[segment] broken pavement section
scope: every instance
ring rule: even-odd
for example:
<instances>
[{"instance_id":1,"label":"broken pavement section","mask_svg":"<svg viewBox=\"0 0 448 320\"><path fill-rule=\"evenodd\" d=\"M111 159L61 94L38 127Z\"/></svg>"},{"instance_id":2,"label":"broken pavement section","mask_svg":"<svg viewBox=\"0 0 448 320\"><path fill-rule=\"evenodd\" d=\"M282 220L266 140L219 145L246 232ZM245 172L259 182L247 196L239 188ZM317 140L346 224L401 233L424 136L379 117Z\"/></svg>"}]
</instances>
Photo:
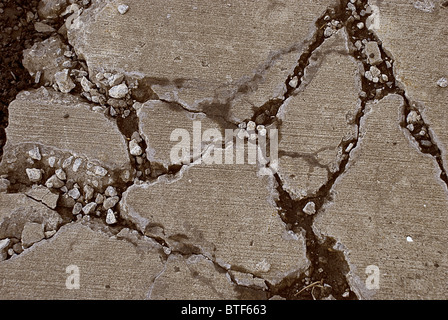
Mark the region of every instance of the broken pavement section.
<instances>
[{"instance_id":1,"label":"broken pavement section","mask_svg":"<svg viewBox=\"0 0 448 320\"><path fill-rule=\"evenodd\" d=\"M358 78L358 65L349 54L346 35L342 30L326 40L322 46L313 53L310 66L305 70L304 81L297 94L287 99L279 111L278 118L282 121L279 130L279 175L283 182L283 188L298 200L313 194L328 181L329 175L337 170L342 157L341 142L350 140L356 137L357 128L353 121L358 108L360 108L360 101L358 97L361 88Z\"/></svg>"},{"instance_id":2,"label":"broken pavement section","mask_svg":"<svg viewBox=\"0 0 448 320\"><path fill-rule=\"evenodd\" d=\"M448 117L446 110L446 101L448 101L448 88L440 85L443 78L448 78L448 44L446 40L448 36L448 7L442 5L443 1L434 0L428 1L410 1L406 0L388 1L369 0L371 4L377 6L379 14L378 22L372 29L382 42L383 48L387 50L394 59L394 71L397 79L405 91L408 98L414 102L422 115L425 122L430 126L432 138L442 151L443 162L446 167L448 163L448 136L446 128ZM412 134L418 134L417 130Z\"/></svg>"},{"instance_id":3,"label":"broken pavement section","mask_svg":"<svg viewBox=\"0 0 448 320\"><path fill-rule=\"evenodd\" d=\"M196 110L202 110L201 102L205 102L205 107L216 103L216 108L221 108L219 114L227 118L230 99L241 92L257 90L259 82L263 82L264 74L284 54L299 50L304 41L309 38L314 28L314 20L337 1L321 0L317 1L305 0L298 1L290 0L280 3L265 0L254 2L213 3L205 0L173 2L168 5L163 1L148 2L143 0L133 0L127 2L129 9L124 15L118 12L119 1L97 1L82 13L80 17L74 20L68 32L68 38L78 56L86 60L91 75L101 72L121 72L130 77L144 79L161 98L172 101L177 101ZM273 95L283 81L277 83L268 81L270 88L263 88L263 95L267 92ZM288 58L288 63L293 63L287 69L292 68L295 63Z\"/></svg>"},{"instance_id":4,"label":"broken pavement section","mask_svg":"<svg viewBox=\"0 0 448 320\"><path fill-rule=\"evenodd\" d=\"M5 157L17 147L22 144L29 143L39 144L71 153L71 154L84 156L91 161L96 161L110 168L119 169L130 167L126 141L114 123L109 120L101 113L92 111L91 106L75 96L64 94L43 87L36 90L21 92L9 107L9 125L6 130L7 142L4 149Z\"/></svg>"},{"instance_id":5,"label":"broken pavement section","mask_svg":"<svg viewBox=\"0 0 448 320\"><path fill-rule=\"evenodd\" d=\"M445 226L448 222L446 212L448 202L445 185L438 178L433 158L428 155L422 155L408 132L402 129L399 124L402 117L402 98L396 95L385 98L380 103L368 103L366 113L361 122L361 136L357 148L351 151L347 172L338 179L333 187L334 198L332 203L325 206L322 213L315 219L314 228L324 236L331 236L339 242L351 267L349 278L352 289L362 298L385 299L399 299L444 298L447 288L446 280L448 273L445 244L448 236ZM366 268L371 265L379 267L379 290L366 287L367 272Z\"/></svg>"},{"instance_id":6,"label":"broken pavement section","mask_svg":"<svg viewBox=\"0 0 448 320\"><path fill-rule=\"evenodd\" d=\"M121 204L121 216L131 221L145 234L163 239L173 251L188 253L202 254L225 268L253 274L275 284L287 276L296 276L305 270L308 265L303 237L286 231L285 226L279 217L273 199L272 177L257 177L256 166L244 165L193 165L180 171L181 177L171 181L160 179L156 183L135 185L131 186L123 196Z\"/></svg>"},{"instance_id":7,"label":"broken pavement section","mask_svg":"<svg viewBox=\"0 0 448 320\"><path fill-rule=\"evenodd\" d=\"M160 247L154 242L145 252L137 252L135 246L129 242L112 238L107 235L89 228L78 223L63 226L53 238L24 251L21 255L7 261L0 263L0 296L5 299L143 299L147 297L148 290L152 285L156 276L163 270L163 263L158 255ZM70 278L75 266L79 272L79 290L69 290L70 285L74 285Z\"/></svg>"}]
</instances>

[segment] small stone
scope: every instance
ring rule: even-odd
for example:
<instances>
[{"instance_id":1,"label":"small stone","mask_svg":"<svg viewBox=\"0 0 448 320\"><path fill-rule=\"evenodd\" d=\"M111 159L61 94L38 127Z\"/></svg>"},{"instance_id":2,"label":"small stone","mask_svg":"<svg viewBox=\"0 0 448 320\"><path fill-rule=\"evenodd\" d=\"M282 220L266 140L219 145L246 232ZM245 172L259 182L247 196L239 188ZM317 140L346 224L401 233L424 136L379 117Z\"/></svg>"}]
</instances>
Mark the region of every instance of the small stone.
<instances>
[{"instance_id":1,"label":"small stone","mask_svg":"<svg viewBox=\"0 0 448 320\"><path fill-rule=\"evenodd\" d=\"M70 157L64 160L62 164L62 166L64 169L71 165L73 158L73 156L70 156Z\"/></svg>"},{"instance_id":2,"label":"small stone","mask_svg":"<svg viewBox=\"0 0 448 320\"><path fill-rule=\"evenodd\" d=\"M411 236L407 236L406 239L406 241L410 243L414 242Z\"/></svg>"},{"instance_id":3,"label":"small stone","mask_svg":"<svg viewBox=\"0 0 448 320\"><path fill-rule=\"evenodd\" d=\"M85 92L89 92L94 86L92 82L91 82L84 76L83 78L82 76L81 83L80 81L82 87Z\"/></svg>"},{"instance_id":4,"label":"small stone","mask_svg":"<svg viewBox=\"0 0 448 320\"><path fill-rule=\"evenodd\" d=\"M96 208L97 204L94 202L93 202L86 204L82 209L82 210L84 213L85 214L90 214L94 212Z\"/></svg>"},{"instance_id":5,"label":"small stone","mask_svg":"<svg viewBox=\"0 0 448 320\"><path fill-rule=\"evenodd\" d=\"M381 77L382 82L387 82L389 79L387 75L386 74L382 74Z\"/></svg>"},{"instance_id":6,"label":"small stone","mask_svg":"<svg viewBox=\"0 0 448 320\"><path fill-rule=\"evenodd\" d=\"M84 198L85 196L86 201L90 201L88 200L92 199L94 193L94 189L90 186L89 185L85 185L83 189L84 193Z\"/></svg>"},{"instance_id":7,"label":"small stone","mask_svg":"<svg viewBox=\"0 0 448 320\"><path fill-rule=\"evenodd\" d=\"M333 29L334 28L328 27L324 30L324 36L327 37L327 38L332 36L334 32Z\"/></svg>"},{"instance_id":8,"label":"small stone","mask_svg":"<svg viewBox=\"0 0 448 320\"><path fill-rule=\"evenodd\" d=\"M95 203L100 204L102 204L104 201L105 197L101 194L98 193L95 200Z\"/></svg>"},{"instance_id":9,"label":"small stone","mask_svg":"<svg viewBox=\"0 0 448 320\"><path fill-rule=\"evenodd\" d=\"M117 8L118 12L123 15L124 14L129 10L129 6L124 4L120 4Z\"/></svg>"},{"instance_id":10,"label":"small stone","mask_svg":"<svg viewBox=\"0 0 448 320\"><path fill-rule=\"evenodd\" d=\"M68 195L75 200L77 200L81 195L81 194L78 188L72 188L72 189L68 191Z\"/></svg>"},{"instance_id":11,"label":"small stone","mask_svg":"<svg viewBox=\"0 0 448 320\"><path fill-rule=\"evenodd\" d=\"M35 30L38 32L43 33L47 33L54 32L55 30L54 28L42 22L35 22L34 25Z\"/></svg>"},{"instance_id":12,"label":"small stone","mask_svg":"<svg viewBox=\"0 0 448 320\"><path fill-rule=\"evenodd\" d=\"M73 89L76 87L75 83L72 81L69 75L69 70L67 69L62 70L64 71L58 72L56 73L54 77L60 91L64 93L68 93Z\"/></svg>"},{"instance_id":13,"label":"small stone","mask_svg":"<svg viewBox=\"0 0 448 320\"><path fill-rule=\"evenodd\" d=\"M22 243L17 242L19 243L15 243L12 248L13 248L14 252L18 254L22 253L23 252L23 248L21 244Z\"/></svg>"},{"instance_id":14,"label":"small stone","mask_svg":"<svg viewBox=\"0 0 448 320\"><path fill-rule=\"evenodd\" d=\"M95 76L96 80L99 81L103 80L105 78L103 73L99 72L101 73L97 73Z\"/></svg>"},{"instance_id":15,"label":"small stone","mask_svg":"<svg viewBox=\"0 0 448 320\"><path fill-rule=\"evenodd\" d=\"M115 117L117 114L116 110L112 107L110 107L109 112L110 116Z\"/></svg>"},{"instance_id":16,"label":"small stone","mask_svg":"<svg viewBox=\"0 0 448 320\"><path fill-rule=\"evenodd\" d=\"M56 234L57 231L55 230L52 230L44 232L45 236L46 239L50 238L55 234Z\"/></svg>"},{"instance_id":17,"label":"small stone","mask_svg":"<svg viewBox=\"0 0 448 320\"><path fill-rule=\"evenodd\" d=\"M33 244L42 240L45 238L44 229L44 225L39 223L27 222L24 226L22 233L21 239L23 247L27 248L33 245Z\"/></svg>"},{"instance_id":18,"label":"small stone","mask_svg":"<svg viewBox=\"0 0 448 320\"><path fill-rule=\"evenodd\" d=\"M109 95L114 98L120 99L125 97L128 93L129 92L128 88L126 84L122 83L122 84L115 86L110 89L109 90Z\"/></svg>"},{"instance_id":19,"label":"small stone","mask_svg":"<svg viewBox=\"0 0 448 320\"><path fill-rule=\"evenodd\" d=\"M110 225L113 224L115 224L117 222L114 212L110 209L108 209L106 217L106 223Z\"/></svg>"},{"instance_id":20,"label":"small stone","mask_svg":"<svg viewBox=\"0 0 448 320\"><path fill-rule=\"evenodd\" d=\"M373 77L370 71L366 71L365 74L365 78L370 81L373 81Z\"/></svg>"},{"instance_id":21,"label":"small stone","mask_svg":"<svg viewBox=\"0 0 448 320\"><path fill-rule=\"evenodd\" d=\"M299 81L297 76L294 76L289 82L289 86L293 87L291 88L296 88L298 84L298 80Z\"/></svg>"},{"instance_id":22,"label":"small stone","mask_svg":"<svg viewBox=\"0 0 448 320\"><path fill-rule=\"evenodd\" d=\"M10 243L10 239L9 238L5 238L7 239L0 240L0 252L4 250L8 247Z\"/></svg>"},{"instance_id":23,"label":"small stone","mask_svg":"<svg viewBox=\"0 0 448 320\"><path fill-rule=\"evenodd\" d=\"M364 27L364 23L362 22L361 22L357 23L358 30L359 29L363 29Z\"/></svg>"},{"instance_id":24,"label":"small stone","mask_svg":"<svg viewBox=\"0 0 448 320\"><path fill-rule=\"evenodd\" d=\"M420 143L423 147L430 147L432 146L432 142L428 140L421 140Z\"/></svg>"},{"instance_id":25,"label":"small stone","mask_svg":"<svg viewBox=\"0 0 448 320\"><path fill-rule=\"evenodd\" d=\"M105 195L108 197L113 197L117 195L118 194L116 190L113 186L108 186L105 191Z\"/></svg>"},{"instance_id":26,"label":"small stone","mask_svg":"<svg viewBox=\"0 0 448 320\"><path fill-rule=\"evenodd\" d=\"M347 291L343 293L342 296L342 297L347 298L349 297L349 292Z\"/></svg>"},{"instance_id":27,"label":"small stone","mask_svg":"<svg viewBox=\"0 0 448 320\"><path fill-rule=\"evenodd\" d=\"M406 119L408 124L413 124L417 123L421 120L421 116L415 111L413 110L409 112Z\"/></svg>"},{"instance_id":28,"label":"small stone","mask_svg":"<svg viewBox=\"0 0 448 320\"><path fill-rule=\"evenodd\" d=\"M100 166L95 166L93 171L95 175L103 177L107 174L107 170L104 168Z\"/></svg>"},{"instance_id":29,"label":"small stone","mask_svg":"<svg viewBox=\"0 0 448 320\"><path fill-rule=\"evenodd\" d=\"M66 180L67 176L66 178L66 172L65 174L64 170L59 168L59 169L56 170L55 173L57 177L61 180Z\"/></svg>"},{"instance_id":30,"label":"small stone","mask_svg":"<svg viewBox=\"0 0 448 320\"><path fill-rule=\"evenodd\" d=\"M26 168L26 173L28 177L31 182L39 182L42 178L42 173L40 169L30 168Z\"/></svg>"},{"instance_id":31,"label":"small stone","mask_svg":"<svg viewBox=\"0 0 448 320\"><path fill-rule=\"evenodd\" d=\"M437 85L442 88L447 88L448 86L448 79L444 77L440 78L437 82Z\"/></svg>"},{"instance_id":32,"label":"small stone","mask_svg":"<svg viewBox=\"0 0 448 320\"><path fill-rule=\"evenodd\" d=\"M64 182L57 177L56 175L53 175L46 181L45 186L48 188L61 188L63 185L64 187Z\"/></svg>"},{"instance_id":33,"label":"small stone","mask_svg":"<svg viewBox=\"0 0 448 320\"><path fill-rule=\"evenodd\" d=\"M75 172L77 172L82 163L82 159L81 158L77 158L77 160L76 158L73 164L72 170Z\"/></svg>"},{"instance_id":34,"label":"small stone","mask_svg":"<svg viewBox=\"0 0 448 320\"><path fill-rule=\"evenodd\" d=\"M28 153L29 155L32 159L40 161L42 157L41 156L39 148L36 146L34 147L32 148L34 149L29 150Z\"/></svg>"},{"instance_id":35,"label":"small stone","mask_svg":"<svg viewBox=\"0 0 448 320\"><path fill-rule=\"evenodd\" d=\"M143 152L142 148L141 148L136 140L131 140L129 143L129 148L131 155L136 156L140 156Z\"/></svg>"},{"instance_id":36,"label":"small stone","mask_svg":"<svg viewBox=\"0 0 448 320\"><path fill-rule=\"evenodd\" d=\"M256 128L256 123L253 121L249 121L247 124L247 131L254 131Z\"/></svg>"},{"instance_id":37,"label":"small stone","mask_svg":"<svg viewBox=\"0 0 448 320\"><path fill-rule=\"evenodd\" d=\"M119 201L119 197L117 196L113 196L115 197L110 197L105 200L104 199L103 205L104 209L108 210L109 209L113 208L118 202Z\"/></svg>"},{"instance_id":38,"label":"small stone","mask_svg":"<svg viewBox=\"0 0 448 320\"><path fill-rule=\"evenodd\" d=\"M381 53L377 42L375 41L368 41L365 46L365 53L367 57L368 63L371 65L377 65L381 63L382 63Z\"/></svg>"},{"instance_id":39,"label":"small stone","mask_svg":"<svg viewBox=\"0 0 448 320\"><path fill-rule=\"evenodd\" d=\"M72 212L73 215L78 215L82 210L82 204L78 202L74 205Z\"/></svg>"},{"instance_id":40,"label":"small stone","mask_svg":"<svg viewBox=\"0 0 448 320\"><path fill-rule=\"evenodd\" d=\"M53 168L56 162L56 158L53 156L52 156L48 158L48 163L51 168Z\"/></svg>"},{"instance_id":41,"label":"small stone","mask_svg":"<svg viewBox=\"0 0 448 320\"><path fill-rule=\"evenodd\" d=\"M375 66L371 66L370 69L370 71L373 77L379 77L381 75L381 71L376 67Z\"/></svg>"},{"instance_id":42,"label":"small stone","mask_svg":"<svg viewBox=\"0 0 448 320\"><path fill-rule=\"evenodd\" d=\"M109 78L109 86L113 87L114 86L118 85L122 83L124 79L124 75L122 74L116 74Z\"/></svg>"},{"instance_id":43,"label":"small stone","mask_svg":"<svg viewBox=\"0 0 448 320\"><path fill-rule=\"evenodd\" d=\"M312 215L316 213L315 204L315 203L311 201L307 203L303 209L303 213L304 212L309 215Z\"/></svg>"}]
</instances>

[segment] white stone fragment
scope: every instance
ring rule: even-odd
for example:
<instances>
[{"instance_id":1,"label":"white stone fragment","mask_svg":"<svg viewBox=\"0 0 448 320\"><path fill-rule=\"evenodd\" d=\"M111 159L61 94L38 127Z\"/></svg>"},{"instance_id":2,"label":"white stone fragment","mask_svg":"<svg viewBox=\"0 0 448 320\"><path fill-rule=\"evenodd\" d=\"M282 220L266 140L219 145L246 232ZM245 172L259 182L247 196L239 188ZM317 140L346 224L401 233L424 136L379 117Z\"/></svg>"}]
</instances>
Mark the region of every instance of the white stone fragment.
<instances>
[{"instance_id":1,"label":"white stone fragment","mask_svg":"<svg viewBox=\"0 0 448 320\"><path fill-rule=\"evenodd\" d=\"M81 196L81 194L78 188L72 188L72 189L68 191L68 195L72 198L76 200L77 199Z\"/></svg>"},{"instance_id":2,"label":"white stone fragment","mask_svg":"<svg viewBox=\"0 0 448 320\"><path fill-rule=\"evenodd\" d=\"M62 166L64 169L71 165L73 158L73 156L70 156L70 157L64 160L62 164Z\"/></svg>"},{"instance_id":3,"label":"white stone fragment","mask_svg":"<svg viewBox=\"0 0 448 320\"><path fill-rule=\"evenodd\" d=\"M117 221L114 213L113 210L109 209L108 209L106 217L106 223L110 225L113 224L115 224Z\"/></svg>"},{"instance_id":4,"label":"white stone fragment","mask_svg":"<svg viewBox=\"0 0 448 320\"><path fill-rule=\"evenodd\" d=\"M53 168L56 162L56 158L53 156L52 156L48 158L48 163L51 168Z\"/></svg>"},{"instance_id":5,"label":"white stone fragment","mask_svg":"<svg viewBox=\"0 0 448 320\"><path fill-rule=\"evenodd\" d=\"M113 197L117 195L118 194L116 190L113 186L108 186L105 191L105 195L108 197Z\"/></svg>"},{"instance_id":6,"label":"white stone fragment","mask_svg":"<svg viewBox=\"0 0 448 320\"><path fill-rule=\"evenodd\" d=\"M67 177L65 172L64 171L64 170L59 168L59 169L56 170L55 173L58 179L59 178L61 180L66 180Z\"/></svg>"},{"instance_id":7,"label":"white stone fragment","mask_svg":"<svg viewBox=\"0 0 448 320\"><path fill-rule=\"evenodd\" d=\"M33 149L29 150L28 153L29 155L32 159L40 161L42 157L41 156L39 148L36 146L34 146Z\"/></svg>"},{"instance_id":8,"label":"white stone fragment","mask_svg":"<svg viewBox=\"0 0 448 320\"><path fill-rule=\"evenodd\" d=\"M60 91L64 93L68 93L73 89L76 87L75 83L72 81L69 75L69 70L67 69L63 69L65 70L55 73L54 77Z\"/></svg>"},{"instance_id":9,"label":"white stone fragment","mask_svg":"<svg viewBox=\"0 0 448 320\"><path fill-rule=\"evenodd\" d=\"M76 158L73 164L72 170L75 172L77 172L82 163L82 159L81 158L77 158L77 160Z\"/></svg>"},{"instance_id":10,"label":"white stone fragment","mask_svg":"<svg viewBox=\"0 0 448 320\"><path fill-rule=\"evenodd\" d=\"M315 204L315 203L311 201L307 203L303 209L303 213L304 212L309 215L312 215L316 213Z\"/></svg>"},{"instance_id":11,"label":"white stone fragment","mask_svg":"<svg viewBox=\"0 0 448 320\"><path fill-rule=\"evenodd\" d=\"M125 97L128 93L129 92L128 88L126 84L122 83L122 84L115 86L110 89L109 90L109 95L114 98L120 99Z\"/></svg>"},{"instance_id":12,"label":"white stone fragment","mask_svg":"<svg viewBox=\"0 0 448 320\"><path fill-rule=\"evenodd\" d=\"M107 170L104 168L100 166L95 166L94 169L94 174L98 176L104 177L107 173Z\"/></svg>"},{"instance_id":13,"label":"white stone fragment","mask_svg":"<svg viewBox=\"0 0 448 320\"><path fill-rule=\"evenodd\" d=\"M117 8L118 12L123 15L124 14L129 10L129 6L124 4L120 4Z\"/></svg>"},{"instance_id":14,"label":"white stone fragment","mask_svg":"<svg viewBox=\"0 0 448 320\"><path fill-rule=\"evenodd\" d=\"M134 139L129 142L129 148L131 155L136 156L140 156L143 152L142 148L139 146L138 142Z\"/></svg>"},{"instance_id":15,"label":"white stone fragment","mask_svg":"<svg viewBox=\"0 0 448 320\"><path fill-rule=\"evenodd\" d=\"M39 182L42 178L42 173L40 169L30 168L26 168L26 173L28 177L31 182Z\"/></svg>"},{"instance_id":16,"label":"white stone fragment","mask_svg":"<svg viewBox=\"0 0 448 320\"><path fill-rule=\"evenodd\" d=\"M86 204L82 209L82 210L84 213L85 214L91 214L95 211L97 204L94 202L93 202Z\"/></svg>"},{"instance_id":17,"label":"white stone fragment","mask_svg":"<svg viewBox=\"0 0 448 320\"><path fill-rule=\"evenodd\" d=\"M442 88L447 88L448 86L448 79L444 77L440 78L437 82L437 85Z\"/></svg>"}]
</instances>

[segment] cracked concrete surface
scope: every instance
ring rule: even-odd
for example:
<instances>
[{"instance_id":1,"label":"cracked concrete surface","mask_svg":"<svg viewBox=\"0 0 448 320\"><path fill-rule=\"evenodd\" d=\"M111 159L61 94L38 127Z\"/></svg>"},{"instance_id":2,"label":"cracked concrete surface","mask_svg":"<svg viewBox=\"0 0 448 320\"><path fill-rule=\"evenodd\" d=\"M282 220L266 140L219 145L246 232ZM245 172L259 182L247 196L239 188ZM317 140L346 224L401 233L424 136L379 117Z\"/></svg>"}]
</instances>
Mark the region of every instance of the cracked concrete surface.
<instances>
[{"instance_id":1,"label":"cracked concrete surface","mask_svg":"<svg viewBox=\"0 0 448 320\"><path fill-rule=\"evenodd\" d=\"M446 299L448 264L446 256L446 216L448 179L446 172L446 104L448 92L446 1L311 0L259 1L159 1L127 0L127 12L117 10L121 2L113 0L83 1L46 0L26 2L11 0L1 6L0 27L2 59L0 198L0 299L441 299ZM272 156L267 163L208 163L204 155L234 154L234 137L267 137L270 153L275 152L273 129L278 129L278 163ZM182 162L173 161L173 132L189 134L187 152L199 147ZM199 146L194 135L200 122ZM20 29L24 40L13 36ZM242 150L250 152L250 142Z\"/></svg>"}]
</instances>

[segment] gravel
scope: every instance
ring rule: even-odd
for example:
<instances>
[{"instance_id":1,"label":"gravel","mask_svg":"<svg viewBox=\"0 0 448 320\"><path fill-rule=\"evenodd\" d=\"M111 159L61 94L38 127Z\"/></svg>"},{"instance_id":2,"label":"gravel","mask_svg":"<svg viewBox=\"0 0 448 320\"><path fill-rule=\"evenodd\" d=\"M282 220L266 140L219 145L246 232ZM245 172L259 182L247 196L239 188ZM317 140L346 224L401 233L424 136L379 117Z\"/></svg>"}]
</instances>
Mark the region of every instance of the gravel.
<instances>
[{"instance_id":1,"label":"gravel","mask_svg":"<svg viewBox=\"0 0 448 320\"><path fill-rule=\"evenodd\" d=\"M36 160L40 161L42 157L41 156L39 148L36 145L34 148L28 151L29 156L33 159Z\"/></svg>"},{"instance_id":2,"label":"gravel","mask_svg":"<svg viewBox=\"0 0 448 320\"><path fill-rule=\"evenodd\" d=\"M437 85L442 88L447 88L448 86L448 79L444 77L440 78L437 82Z\"/></svg>"},{"instance_id":3,"label":"gravel","mask_svg":"<svg viewBox=\"0 0 448 320\"><path fill-rule=\"evenodd\" d=\"M128 94L129 90L126 84L122 83L122 84L115 86L110 89L109 90L109 95L114 98L120 99L125 97Z\"/></svg>"},{"instance_id":4,"label":"gravel","mask_svg":"<svg viewBox=\"0 0 448 320\"><path fill-rule=\"evenodd\" d=\"M110 225L115 224L117 221L114 213L112 209L108 209L106 217L106 223Z\"/></svg>"},{"instance_id":5,"label":"gravel","mask_svg":"<svg viewBox=\"0 0 448 320\"><path fill-rule=\"evenodd\" d=\"M26 168L26 173L28 177L31 182L39 182L42 178L42 173L40 169L30 168Z\"/></svg>"},{"instance_id":6,"label":"gravel","mask_svg":"<svg viewBox=\"0 0 448 320\"><path fill-rule=\"evenodd\" d=\"M138 142L134 139L129 142L129 148L131 155L136 156L140 156L143 152L142 148L139 146Z\"/></svg>"},{"instance_id":7,"label":"gravel","mask_svg":"<svg viewBox=\"0 0 448 320\"><path fill-rule=\"evenodd\" d=\"M129 6L124 4L120 4L117 8L118 12L123 15L123 14L127 13L128 9L129 11Z\"/></svg>"},{"instance_id":8,"label":"gravel","mask_svg":"<svg viewBox=\"0 0 448 320\"><path fill-rule=\"evenodd\" d=\"M64 93L68 93L76 87L75 83L72 81L69 75L69 71L68 69L64 69L63 71L55 73L55 80L58 87L60 91Z\"/></svg>"}]
</instances>

